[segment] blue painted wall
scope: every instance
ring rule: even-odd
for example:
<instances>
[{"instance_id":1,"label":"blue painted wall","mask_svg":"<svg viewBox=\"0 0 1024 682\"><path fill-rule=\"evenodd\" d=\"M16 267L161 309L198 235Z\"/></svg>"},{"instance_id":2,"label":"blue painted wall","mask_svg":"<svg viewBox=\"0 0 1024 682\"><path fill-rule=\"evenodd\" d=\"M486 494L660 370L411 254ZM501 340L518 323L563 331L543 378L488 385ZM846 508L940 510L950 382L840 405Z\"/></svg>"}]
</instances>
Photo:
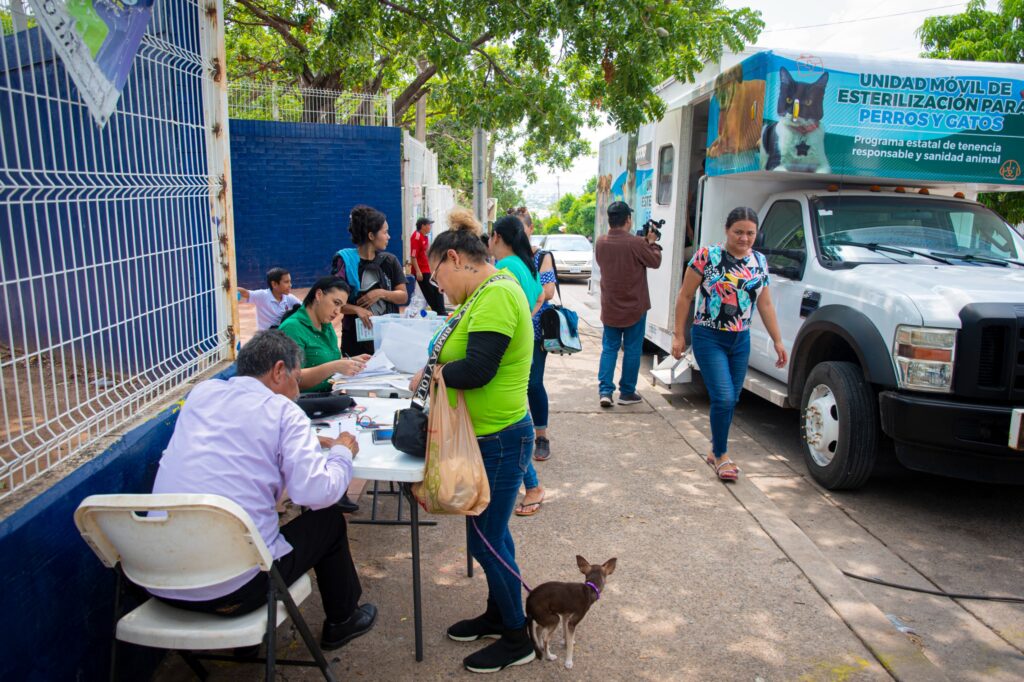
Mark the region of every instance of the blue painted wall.
<instances>
[{"instance_id":1,"label":"blue painted wall","mask_svg":"<svg viewBox=\"0 0 1024 682\"><path fill-rule=\"evenodd\" d=\"M368 204L386 213L391 239L388 249L402 260L401 225L401 131L397 128L241 120L232 118L230 126L236 253L239 285L248 288L265 287L265 272L276 265L290 270L295 287L309 286L316 278L329 274L330 259L338 249L353 246L347 230L349 210L358 203Z\"/></svg>"},{"instance_id":2,"label":"blue painted wall","mask_svg":"<svg viewBox=\"0 0 1024 682\"><path fill-rule=\"evenodd\" d=\"M173 431L178 409L176 403L153 419L128 432L108 450L83 465L0 524L0 574L3 578L0 606L0 680L73 680L85 682L107 680L113 623L114 572L104 567L79 535L72 516L81 501L91 494L150 493L159 458ZM165 652L120 644L119 649L121 679L148 679ZM226 378L234 374L233 367L219 376Z\"/></svg>"}]
</instances>

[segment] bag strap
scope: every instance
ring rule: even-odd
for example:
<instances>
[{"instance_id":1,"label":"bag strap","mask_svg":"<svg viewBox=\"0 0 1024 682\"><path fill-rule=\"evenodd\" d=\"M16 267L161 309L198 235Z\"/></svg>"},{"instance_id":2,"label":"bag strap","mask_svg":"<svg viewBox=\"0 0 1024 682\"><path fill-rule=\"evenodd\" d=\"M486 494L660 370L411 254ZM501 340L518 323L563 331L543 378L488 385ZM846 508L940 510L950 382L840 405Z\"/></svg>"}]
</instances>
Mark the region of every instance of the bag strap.
<instances>
[{"instance_id":1,"label":"bag strap","mask_svg":"<svg viewBox=\"0 0 1024 682\"><path fill-rule=\"evenodd\" d=\"M435 341L427 364L424 370L422 378L412 399L412 404L423 409L426 403L431 381L433 367L438 363L442 349L448 338L457 326L472 304L485 288L495 281L504 280L514 281L512 277L499 273L482 284L456 314L447 320L442 331Z\"/></svg>"},{"instance_id":2,"label":"bag strap","mask_svg":"<svg viewBox=\"0 0 1024 682\"><path fill-rule=\"evenodd\" d=\"M550 256L551 258L552 267L555 277L556 294L557 294L559 302L559 306L563 306L563 300L560 293L560 288L557 267L552 251L540 251L541 257L538 266L538 272L544 261L545 257Z\"/></svg>"}]
</instances>

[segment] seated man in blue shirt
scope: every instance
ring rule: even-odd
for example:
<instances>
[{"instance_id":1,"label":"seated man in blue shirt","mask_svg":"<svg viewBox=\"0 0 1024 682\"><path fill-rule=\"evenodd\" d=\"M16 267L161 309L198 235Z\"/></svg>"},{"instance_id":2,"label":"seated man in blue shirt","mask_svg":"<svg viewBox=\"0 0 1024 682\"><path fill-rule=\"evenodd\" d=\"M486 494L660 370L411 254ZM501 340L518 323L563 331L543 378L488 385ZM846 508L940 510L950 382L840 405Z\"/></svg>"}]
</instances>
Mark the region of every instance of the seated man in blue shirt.
<instances>
[{"instance_id":1,"label":"seated man in blue shirt","mask_svg":"<svg viewBox=\"0 0 1024 682\"><path fill-rule=\"evenodd\" d=\"M350 553L344 516L337 504L352 479L352 458L358 450L354 436L344 432L335 440L315 437L308 418L294 401L299 395L298 379L302 368L301 351L295 342L278 330L259 331L238 353L237 376L226 381L215 379L203 382L191 391L182 408L170 441L161 458L153 493L217 493L234 501L247 511L279 566L283 578L288 585L313 568L326 615L320 644L325 651L335 649L372 629L378 610L371 604L358 605L362 589ZM238 615L266 607L268 574L254 569L231 580L210 587L187 590L151 590L155 596L179 608L225 615ZM311 509L279 529L276 503L286 487L293 502Z\"/></svg>"}]
</instances>

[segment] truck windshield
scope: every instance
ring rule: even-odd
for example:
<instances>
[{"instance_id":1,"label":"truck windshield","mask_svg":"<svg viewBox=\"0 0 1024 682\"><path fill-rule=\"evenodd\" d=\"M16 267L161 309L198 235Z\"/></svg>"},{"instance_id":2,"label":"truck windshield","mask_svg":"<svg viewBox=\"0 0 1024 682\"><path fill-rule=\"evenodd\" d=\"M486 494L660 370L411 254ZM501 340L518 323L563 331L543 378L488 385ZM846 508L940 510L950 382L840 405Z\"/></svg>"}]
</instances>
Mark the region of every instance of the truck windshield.
<instances>
[{"instance_id":1,"label":"truck windshield","mask_svg":"<svg viewBox=\"0 0 1024 682\"><path fill-rule=\"evenodd\" d=\"M817 239L821 255L833 261L873 262L903 260L934 263L934 259L923 257L928 253L945 260L1004 265L1024 255L1020 242L1012 230L997 214L982 206L961 201L908 196L837 196L818 196L811 203L811 211L817 225Z\"/></svg>"}]
</instances>

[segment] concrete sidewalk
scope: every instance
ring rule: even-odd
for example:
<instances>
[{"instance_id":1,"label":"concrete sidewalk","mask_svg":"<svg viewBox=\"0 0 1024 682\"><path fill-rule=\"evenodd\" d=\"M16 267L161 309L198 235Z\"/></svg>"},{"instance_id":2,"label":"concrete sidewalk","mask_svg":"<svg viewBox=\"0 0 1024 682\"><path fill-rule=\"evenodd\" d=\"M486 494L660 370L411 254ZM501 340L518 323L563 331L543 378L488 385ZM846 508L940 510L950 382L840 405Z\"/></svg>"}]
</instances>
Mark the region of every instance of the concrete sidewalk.
<instances>
[{"instance_id":1,"label":"concrete sidewalk","mask_svg":"<svg viewBox=\"0 0 1024 682\"><path fill-rule=\"evenodd\" d=\"M597 403L596 374L600 346L599 331L584 324L584 352L574 357L549 357L546 383L551 397L552 460L536 465L548 498L537 516L513 519L511 525L524 578L532 585L550 580L583 581L573 559L578 553L595 563L617 556L618 566L601 598L578 628L574 671L562 668L563 649L558 638L559 662L536 662L500 674L508 680L555 679L570 674L580 679L715 680L849 680L890 678L876 656L913 658L915 650L901 634L881 647L865 631L878 622L842 583L830 585L830 565L801 543L802 533L751 485L742 480L733 490L716 480L698 453L707 445L699 423L684 419L655 391L641 381L645 404L602 410ZM375 630L328 656L339 679L391 680L469 678L460 661L480 645L450 642L443 634L450 622L482 612L487 586L479 567L473 580L465 576L465 523L463 518L437 517L438 526L422 530L425 661L414 662L409 535L404 527L350 526L351 543L362 580L365 600L377 603L381 613ZM253 666L211 665L212 679L249 680L263 673ZM279 628L279 652L290 657L308 657L293 628ZM192 679L178 658L170 658L155 679L163 681ZM323 617L316 593L302 607L316 634ZM902 677L925 679L924 659L901 662ZM285 679L320 680L317 670L292 668L281 672ZM370 498L364 495L362 518L368 516ZM875 633L884 641L896 630ZM393 499L383 509L393 514Z\"/></svg>"}]
</instances>

